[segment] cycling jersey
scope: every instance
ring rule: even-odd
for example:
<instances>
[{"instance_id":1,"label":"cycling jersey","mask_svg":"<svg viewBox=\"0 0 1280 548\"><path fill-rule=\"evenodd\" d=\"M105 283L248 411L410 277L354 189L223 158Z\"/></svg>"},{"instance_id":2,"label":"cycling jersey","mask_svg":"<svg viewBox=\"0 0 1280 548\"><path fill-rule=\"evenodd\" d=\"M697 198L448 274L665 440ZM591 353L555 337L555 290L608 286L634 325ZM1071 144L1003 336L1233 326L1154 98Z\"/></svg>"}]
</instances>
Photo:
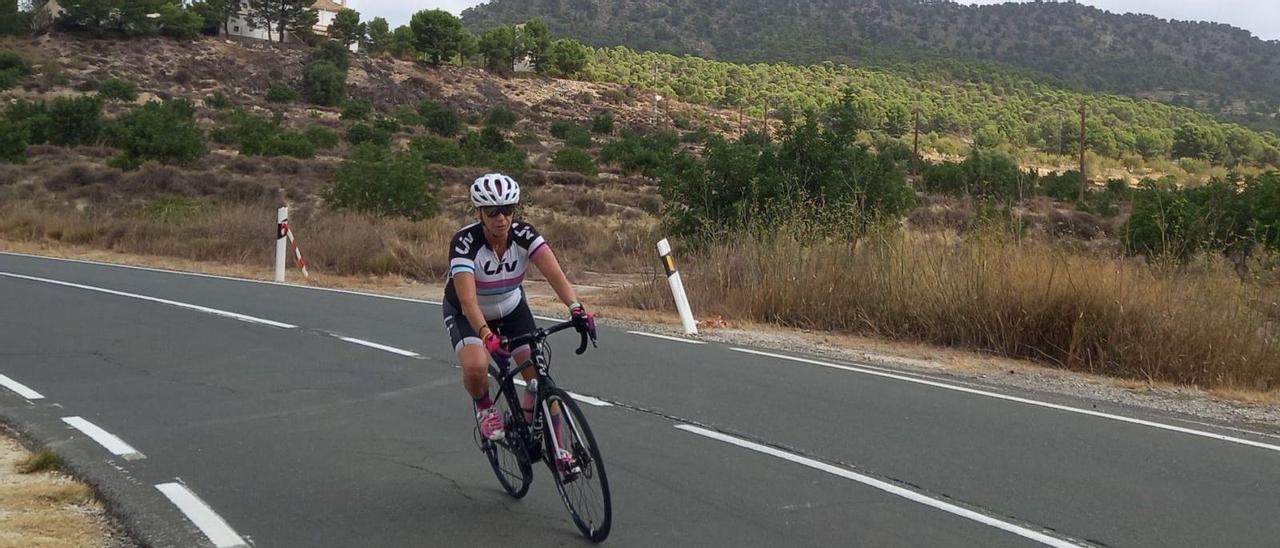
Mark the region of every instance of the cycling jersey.
<instances>
[{"instance_id":1,"label":"cycling jersey","mask_svg":"<svg viewBox=\"0 0 1280 548\"><path fill-rule=\"evenodd\" d=\"M512 222L508 237L508 248L501 259L489 246L485 237L483 224L476 222L461 229L453 237L450 248L450 273L445 292L445 299L457 308L461 309L454 284L454 276L462 272L472 273L475 277L478 303L486 320L495 320L509 315L520 305L522 298L521 285L533 256L548 249L546 242L532 225L522 222Z\"/></svg>"}]
</instances>

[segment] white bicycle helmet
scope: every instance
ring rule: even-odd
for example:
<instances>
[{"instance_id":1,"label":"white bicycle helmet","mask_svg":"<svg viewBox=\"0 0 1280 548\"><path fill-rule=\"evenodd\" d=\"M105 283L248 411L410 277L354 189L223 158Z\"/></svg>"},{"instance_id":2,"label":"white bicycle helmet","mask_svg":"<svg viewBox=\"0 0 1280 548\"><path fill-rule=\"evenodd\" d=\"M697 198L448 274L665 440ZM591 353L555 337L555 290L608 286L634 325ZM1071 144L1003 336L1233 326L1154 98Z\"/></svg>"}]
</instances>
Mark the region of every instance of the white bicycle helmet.
<instances>
[{"instance_id":1,"label":"white bicycle helmet","mask_svg":"<svg viewBox=\"0 0 1280 548\"><path fill-rule=\"evenodd\" d=\"M505 175L497 173L490 173L477 178L470 187L470 197L475 207L513 205L519 203L520 191L518 183L513 179Z\"/></svg>"}]
</instances>

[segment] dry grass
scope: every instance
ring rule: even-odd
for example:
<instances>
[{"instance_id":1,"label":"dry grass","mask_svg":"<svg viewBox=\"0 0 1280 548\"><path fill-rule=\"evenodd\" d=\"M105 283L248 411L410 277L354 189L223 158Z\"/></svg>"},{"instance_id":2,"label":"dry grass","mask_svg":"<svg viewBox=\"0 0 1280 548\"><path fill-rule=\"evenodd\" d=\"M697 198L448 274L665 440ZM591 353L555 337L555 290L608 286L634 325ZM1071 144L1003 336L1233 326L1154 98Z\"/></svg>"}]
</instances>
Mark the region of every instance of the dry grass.
<instances>
[{"instance_id":1,"label":"dry grass","mask_svg":"<svg viewBox=\"0 0 1280 548\"><path fill-rule=\"evenodd\" d=\"M1127 260L1073 252L1044 243L1017 242L986 236L963 240L898 232L857 242L828 242L806 247L786 235L760 240L745 238L716 246L713 257L691 256L681 262L691 298L700 312L803 328L830 330L979 350L1010 357L1027 358L1065 368L1147 381L1163 381L1214 388L1268 391L1280 388L1280 345L1274 324L1269 326L1259 289L1240 282L1227 272L1163 273ZM618 295L617 304L650 309L671 307L664 280L656 277L652 282L632 287Z\"/></svg>"},{"instance_id":2,"label":"dry grass","mask_svg":"<svg viewBox=\"0 0 1280 548\"><path fill-rule=\"evenodd\" d=\"M270 265L274 252L274 208L264 200L252 205L202 197L161 199L138 206L113 208L93 207L82 211L54 200L19 199L0 201L0 238L26 242L52 242L99 248L124 253L170 257L227 264ZM457 229L470 221L462 213L447 213L423 222L380 218L363 214L322 211L305 205L292 210L291 222L303 253L313 270L336 275L401 275L427 282L442 281L447 270L448 241ZM572 219L558 211L530 209L528 218L542 231L570 271L628 272L650 258L658 222L648 217L627 222L604 216L585 221Z\"/></svg>"},{"instance_id":3,"label":"dry grass","mask_svg":"<svg viewBox=\"0 0 1280 548\"><path fill-rule=\"evenodd\" d=\"M52 472L39 470L26 471L21 470L33 461L48 462L39 455L32 455L24 450L12 439L0 435L0 547L38 547L103 546L110 536L102 509L93 499L92 491L84 485Z\"/></svg>"}]
</instances>

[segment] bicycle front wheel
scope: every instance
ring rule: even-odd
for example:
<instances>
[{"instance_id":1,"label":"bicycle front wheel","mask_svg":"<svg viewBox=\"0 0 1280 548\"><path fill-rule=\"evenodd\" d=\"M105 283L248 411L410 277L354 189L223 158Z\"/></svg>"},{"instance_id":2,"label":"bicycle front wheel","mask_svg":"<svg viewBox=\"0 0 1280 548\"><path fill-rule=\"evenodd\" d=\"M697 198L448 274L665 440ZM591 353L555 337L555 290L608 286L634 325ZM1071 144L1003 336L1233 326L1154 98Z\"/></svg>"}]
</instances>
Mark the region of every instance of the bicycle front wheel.
<instances>
[{"instance_id":1,"label":"bicycle front wheel","mask_svg":"<svg viewBox=\"0 0 1280 548\"><path fill-rule=\"evenodd\" d=\"M611 498L606 472L597 444L584 415L574 400L565 392L557 388L548 388L543 397L544 437L546 448L546 460L550 468L558 491L575 524L584 536L595 542L602 542L609 535L611 524ZM557 458L557 446L569 453L571 459ZM559 429L552 428L554 416L559 416Z\"/></svg>"},{"instance_id":2,"label":"bicycle front wheel","mask_svg":"<svg viewBox=\"0 0 1280 548\"><path fill-rule=\"evenodd\" d=\"M522 421L513 414L518 411L520 407L511 405L512 397L504 393L494 404L504 422L505 438L498 440L488 440L479 437L479 429L477 424L476 435L480 441L480 445L488 460L500 484L509 495L518 499L526 495L533 477L531 461L527 451L525 438L527 431Z\"/></svg>"}]
</instances>

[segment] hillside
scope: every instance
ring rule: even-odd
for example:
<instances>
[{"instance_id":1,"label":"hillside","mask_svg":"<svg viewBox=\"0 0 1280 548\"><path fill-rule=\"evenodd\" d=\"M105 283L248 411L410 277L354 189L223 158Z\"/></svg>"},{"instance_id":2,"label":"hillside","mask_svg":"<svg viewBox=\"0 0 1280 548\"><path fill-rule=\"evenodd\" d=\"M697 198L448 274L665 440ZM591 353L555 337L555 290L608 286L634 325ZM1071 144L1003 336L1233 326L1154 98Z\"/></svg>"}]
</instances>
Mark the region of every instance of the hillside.
<instances>
[{"instance_id":1,"label":"hillside","mask_svg":"<svg viewBox=\"0 0 1280 548\"><path fill-rule=\"evenodd\" d=\"M939 58L998 63L1047 76L1048 80L1077 88L1147 97L1195 108L1257 127L1275 128L1280 101L1280 42L1260 40L1243 30L1219 24L1170 21L1147 15L1118 15L1076 3L1044 2L970 6L949 2L910 0L720 0L712 2L681 0L495 0L463 12L463 21L473 29L520 22L538 15L546 20L554 33L573 36L595 46L625 45L637 49L696 55L739 62L846 63L857 66L883 66Z\"/></svg>"}]
</instances>

